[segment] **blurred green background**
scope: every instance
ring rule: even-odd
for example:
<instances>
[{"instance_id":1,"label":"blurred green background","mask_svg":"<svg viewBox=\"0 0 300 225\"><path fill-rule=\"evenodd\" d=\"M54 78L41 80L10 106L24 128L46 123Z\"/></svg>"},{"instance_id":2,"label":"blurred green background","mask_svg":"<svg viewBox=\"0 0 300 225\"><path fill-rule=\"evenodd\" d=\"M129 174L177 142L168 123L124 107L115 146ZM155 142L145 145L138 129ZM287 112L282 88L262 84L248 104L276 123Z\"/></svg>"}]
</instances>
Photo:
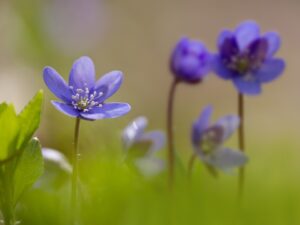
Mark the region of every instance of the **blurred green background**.
<instances>
[{"instance_id":1,"label":"blurred green background","mask_svg":"<svg viewBox=\"0 0 300 225\"><path fill-rule=\"evenodd\" d=\"M127 116L117 119L83 123L80 139L80 147L82 154L82 178L89 188L90 198L82 214L86 225L144 224L275 224L295 225L300 224L300 162L300 150L299 133L300 115L298 62L300 31L298 24L300 20L300 2L296 0L254 0L250 1L236 0L96 0L0 0L0 100L13 102L20 110L39 88L45 89L46 96L41 126L37 135L44 146L55 148L69 155L72 142L73 130L75 121L55 110L49 101L55 98L43 83L42 70L44 66L49 65L57 69L66 80L73 61L82 55L89 55L94 61L98 76L115 69L122 70L126 76L120 92L113 96L112 101L123 101L131 103L132 111ZM186 36L204 41L212 52L216 50L215 42L219 31L224 28L233 28L242 21L249 19L256 20L262 27L263 31L274 30L280 33L283 41L281 51L277 54L286 60L287 68L283 76L271 84L265 85L262 96L246 98L246 136L247 150L250 160L247 170L245 199L242 209L236 210L236 195L237 187L235 174L224 174L217 180L210 177L201 165L197 165L192 182L188 183L182 174L177 177L178 187L175 196L170 196L166 190L164 175L149 181L136 176L121 166L115 165L122 156L120 134L129 121L139 115L146 115L150 121L150 128L165 129L165 113L167 94L172 78L168 69L169 54L180 37ZM212 104L215 110L214 119L226 114L236 112L237 102L236 92L231 83L222 81L212 74L202 85L193 86L181 85L178 90L175 111L176 146L184 168L192 151L189 136L191 124L205 105ZM39 193L35 190L24 198L27 203L26 224L66 224L57 222L65 215L63 209L59 212L57 205L63 204L61 197L57 197L57 202L46 194ZM237 140L234 136L227 145L237 147ZM43 215L40 220L31 220L39 215ZM44 209L38 202L47 204ZM62 217L54 217L59 213ZM45 211L45 215L38 210Z\"/></svg>"}]
</instances>

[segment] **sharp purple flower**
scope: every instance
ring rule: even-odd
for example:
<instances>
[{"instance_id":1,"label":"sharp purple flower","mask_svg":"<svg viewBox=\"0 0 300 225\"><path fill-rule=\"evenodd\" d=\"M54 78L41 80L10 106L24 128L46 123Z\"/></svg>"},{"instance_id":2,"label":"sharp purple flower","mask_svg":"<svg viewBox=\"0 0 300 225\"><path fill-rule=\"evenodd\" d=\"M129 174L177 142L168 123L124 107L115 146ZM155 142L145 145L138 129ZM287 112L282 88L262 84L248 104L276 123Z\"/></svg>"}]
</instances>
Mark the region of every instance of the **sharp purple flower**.
<instances>
[{"instance_id":1,"label":"sharp purple flower","mask_svg":"<svg viewBox=\"0 0 300 225\"><path fill-rule=\"evenodd\" d=\"M285 68L285 64L284 60L274 56L280 47L281 41L279 34L273 32L269 32L262 35L260 33L260 27L254 21L247 21L240 24L234 31L226 30L222 31L220 34L217 42L218 52L215 56L213 66L215 73L220 77L226 80L232 80L236 88L240 93L250 95L257 95L261 93L261 87L263 83L267 83L272 81L279 77L283 72Z\"/></svg>"},{"instance_id":2,"label":"sharp purple flower","mask_svg":"<svg viewBox=\"0 0 300 225\"><path fill-rule=\"evenodd\" d=\"M95 70L93 61L88 56L84 56L75 61L71 70L68 85L55 69L48 67L44 68L43 74L45 83L55 96L59 98L63 102L53 101L51 102L58 110L71 117L76 117L87 120L95 120L109 118L115 118L127 114L130 110L130 105L126 103L112 102L114 103L106 103L106 100L116 92L121 86L123 79L123 74L119 71L113 71L106 74L97 81L95 79Z\"/></svg>"},{"instance_id":3,"label":"sharp purple flower","mask_svg":"<svg viewBox=\"0 0 300 225\"><path fill-rule=\"evenodd\" d=\"M242 152L233 150L229 148L223 147L224 142L235 132L239 125L239 118L233 115L229 115L221 118L214 124L210 124L210 119L212 112L212 107L208 106L203 111L199 117L194 123L192 129L192 135L191 137L194 150L197 156L205 163L216 168L223 170L227 170L244 165L247 161L247 157Z\"/></svg>"},{"instance_id":4,"label":"sharp purple flower","mask_svg":"<svg viewBox=\"0 0 300 225\"><path fill-rule=\"evenodd\" d=\"M147 119L144 117L138 117L129 124L124 130L122 136L123 143L127 153L127 157L133 160L135 164L143 174L148 176L156 174L161 171L164 167L164 162L160 159L155 157L155 153L163 148L165 144L165 136L163 132L159 131L153 131L145 132L145 128L147 127L148 123Z\"/></svg>"},{"instance_id":5,"label":"sharp purple flower","mask_svg":"<svg viewBox=\"0 0 300 225\"><path fill-rule=\"evenodd\" d=\"M171 57L170 66L171 70L173 74L179 81L183 81L189 83L196 83L201 82L206 75L211 71L211 63L212 57L202 42L194 40L191 40L187 38L182 38L178 43L175 48Z\"/></svg>"}]
</instances>

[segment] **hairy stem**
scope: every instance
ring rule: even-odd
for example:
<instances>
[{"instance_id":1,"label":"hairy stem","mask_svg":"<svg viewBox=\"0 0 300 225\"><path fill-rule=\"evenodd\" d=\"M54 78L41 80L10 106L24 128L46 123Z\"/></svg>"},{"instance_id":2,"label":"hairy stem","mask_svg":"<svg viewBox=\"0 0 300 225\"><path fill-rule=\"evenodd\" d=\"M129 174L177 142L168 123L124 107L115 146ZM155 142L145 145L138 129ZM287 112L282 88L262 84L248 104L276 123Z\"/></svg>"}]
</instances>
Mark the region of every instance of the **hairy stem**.
<instances>
[{"instance_id":1,"label":"hairy stem","mask_svg":"<svg viewBox=\"0 0 300 225\"><path fill-rule=\"evenodd\" d=\"M77 207L78 187L78 159L79 155L78 144L79 134L80 122L80 118L76 118L76 121L74 133L74 148L72 156L73 167L72 178L71 206L71 211L72 225L76 224Z\"/></svg>"},{"instance_id":2,"label":"hairy stem","mask_svg":"<svg viewBox=\"0 0 300 225\"><path fill-rule=\"evenodd\" d=\"M174 143L174 139L173 134L174 136L173 123L173 111L175 95L176 88L179 81L176 79L175 78L171 85L169 93L167 111L167 129L168 149L168 170L169 176L168 174L169 182L169 187L172 188L174 180L174 164L175 156Z\"/></svg>"},{"instance_id":3,"label":"hairy stem","mask_svg":"<svg viewBox=\"0 0 300 225\"><path fill-rule=\"evenodd\" d=\"M239 147L240 151L245 152L245 148L244 129L244 98L243 94L238 93L238 113L240 120L240 124L238 132L238 139ZM238 193L241 198L243 194L244 185L245 173L245 169L243 165L239 170Z\"/></svg>"}]
</instances>

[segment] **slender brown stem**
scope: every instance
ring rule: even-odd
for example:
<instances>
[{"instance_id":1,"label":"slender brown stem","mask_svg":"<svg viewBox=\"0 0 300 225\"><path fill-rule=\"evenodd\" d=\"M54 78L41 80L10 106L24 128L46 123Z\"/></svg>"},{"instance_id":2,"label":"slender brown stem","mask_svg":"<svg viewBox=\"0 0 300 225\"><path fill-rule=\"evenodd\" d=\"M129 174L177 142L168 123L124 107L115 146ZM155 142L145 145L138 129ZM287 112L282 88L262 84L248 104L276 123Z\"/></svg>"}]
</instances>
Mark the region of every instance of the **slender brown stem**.
<instances>
[{"instance_id":1,"label":"slender brown stem","mask_svg":"<svg viewBox=\"0 0 300 225\"><path fill-rule=\"evenodd\" d=\"M72 225L76 224L77 207L78 187L78 159L79 155L78 144L79 133L80 123L80 118L76 118L75 130L74 135L74 149L72 155L73 169L72 176L71 203L71 213Z\"/></svg>"},{"instance_id":2,"label":"slender brown stem","mask_svg":"<svg viewBox=\"0 0 300 225\"><path fill-rule=\"evenodd\" d=\"M174 104L175 92L177 85L180 82L176 79L175 78L171 85L171 87L169 93L167 111L167 129L168 149L168 160L169 184L170 188L172 188L174 180L174 165L175 155L174 148L174 144L173 133L174 135L173 126L173 108Z\"/></svg>"},{"instance_id":3,"label":"slender brown stem","mask_svg":"<svg viewBox=\"0 0 300 225\"><path fill-rule=\"evenodd\" d=\"M238 93L238 114L240 118L240 124L238 132L238 137L239 147L240 151L245 152L245 145L244 126L244 98L243 94ZM245 169L243 165L239 170L239 175L238 188L239 196L242 197L243 193L244 185L245 173Z\"/></svg>"},{"instance_id":4,"label":"slender brown stem","mask_svg":"<svg viewBox=\"0 0 300 225\"><path fill-rule=\"evenodd\" d=\"M194 165L195 159L198 157L196 156L198 155L194 154L190 157L188 165L188 178L191 178L192 172Z\"/></svg>"}]
</instances>

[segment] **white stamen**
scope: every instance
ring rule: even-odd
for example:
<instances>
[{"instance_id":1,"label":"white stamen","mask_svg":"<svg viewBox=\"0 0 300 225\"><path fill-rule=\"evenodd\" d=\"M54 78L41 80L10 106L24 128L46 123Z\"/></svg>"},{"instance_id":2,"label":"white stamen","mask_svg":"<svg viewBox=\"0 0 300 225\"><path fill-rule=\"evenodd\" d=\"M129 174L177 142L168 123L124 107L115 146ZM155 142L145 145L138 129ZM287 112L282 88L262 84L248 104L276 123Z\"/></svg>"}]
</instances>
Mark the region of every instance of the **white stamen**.
<instances>
[{"instance_id":1,"label":"white stamen","mask_svg":"<svg viewBox=\"0 0 300 225\"><path fill-rule=\"evenodd\" d=\"M99 97L103 96L103 92L101 92L93 91L91 94L89 89L86 84L85 82L85 88L83 89L80 88L76 89L76 91L71 97L73 101L72 102L73 108L84 112L86 112L90 111L94 107L102 107L102 105L100 102L96 101L96 98ZM70 89L73 89L73 87L69 85Z\"/></svg>"}]
</instances>

